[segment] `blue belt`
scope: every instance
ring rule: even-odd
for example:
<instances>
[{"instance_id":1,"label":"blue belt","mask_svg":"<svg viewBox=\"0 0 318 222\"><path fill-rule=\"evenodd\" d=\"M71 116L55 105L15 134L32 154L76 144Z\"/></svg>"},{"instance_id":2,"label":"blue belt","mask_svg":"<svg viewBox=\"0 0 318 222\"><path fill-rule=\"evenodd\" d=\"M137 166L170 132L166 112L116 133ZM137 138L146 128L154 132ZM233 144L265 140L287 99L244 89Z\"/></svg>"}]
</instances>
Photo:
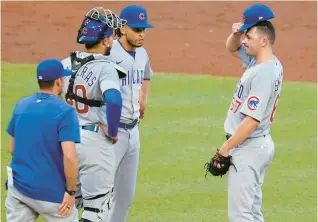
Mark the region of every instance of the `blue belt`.
<instances>
[{"instance_id":1,"label":"blue belt","mask_svg":"<svg viewBox=\"0 0 318 222\"><path fill-rule=\"evenodd\" d=\"M139 120L138 118L134 120L130 123L124 123L120 122L119 124L119 128L128 129L132 129L138 124Z\"/></svg>"},{"instance_id":2,"label":"blue belt","mask_svg":"<svg viewBox=\"0 0 318 222\"><path fill-rule=\"evenodd\" d=\"M119 127L125 129L133 129L138 123L138 119L133 120L131 123L126 124L128 123L121 123L120 121L119 126ZM100 128L97 124L91 124L93 125L89 125L81 126L81 129L88 130L94 132L99 132Z\"/></svg>"},{"instance_id":3,"label":"blue belt","mask_svg":"<svg viewBox=\"0 0 318 222\"><path fill-rule=\"evenodd\" d=\"M96 124L91 125L81 126L81 129L88 130L93 132L97 132L95 133L99 132L100 127Z\"/></svg>"}]
</instances>

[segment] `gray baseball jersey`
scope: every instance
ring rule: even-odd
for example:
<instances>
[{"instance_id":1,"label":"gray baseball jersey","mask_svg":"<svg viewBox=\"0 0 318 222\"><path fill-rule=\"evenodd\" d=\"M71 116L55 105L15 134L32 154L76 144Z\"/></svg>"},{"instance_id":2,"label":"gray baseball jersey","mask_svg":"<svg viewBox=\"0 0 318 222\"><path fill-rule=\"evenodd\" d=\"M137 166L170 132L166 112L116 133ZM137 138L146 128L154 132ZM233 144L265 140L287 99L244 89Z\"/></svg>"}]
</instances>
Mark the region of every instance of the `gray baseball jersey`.
<instances>
[{"instance_id":1,"label":"gray baseball jersey","mask_svg":"<svg viewBox=\"0 0 318 222\"><path fill-rule=\"evenodd\" d=\"M128 129L120 128L118 134L119 140L115 145L114 151L115 153L115 164L116 170L114 183L114 187L112 195L111 208L109 216L109 222L125 221L128 215L128 211L132 202L135 191L138 167L140 146L139 127L137 125L132 129ZM142 47L136 48L136 52L128 52L124 49L119 41L114 41L109 58L115 63L122 67L127 73L126 78L120 80L120 90L122 95L123 105L121 117L121 122L130 122L140 117L139 92L140 92L143 80L150 80L152 73L148 56L146 50Z\"/></svg>"},{"instance_id":2,"label":"gray baseball jersey","mask_svg":"<svg viewBox=\"0 0 318 222\"><path fill-rule=\"evenodd\" d=\"M246 70L237 85L227 117L224 124L225 133L233 134L238 126L244 118L247 115L261 122L257 128L249 137L256 137L269 134L272 121L273 121L281 89L283 78L283 69L281 63L276 56L273 61L264 62L257 65L253 57L247 55L245 52L244 46L241 46L238 52L243 62L243 66Z\"/></svg>"},{"instance_id":3,"label":"gray baseball jersey","mask_svg":"<svg viewBox=\"0 0 318 222\"><path fill-rule=\"evenodd\" d=\"M103 94L104 91L110 89L115 89L120 90L119 85L119 78L118 73L113 63L107 59L107 57L100 54L93 54L96 59L87 63L78 70L74 85L74 93L81 97L90 99L99 100L105 102ZM105 105L101 107L89 107L89 106L75 101L70 105L74 105L76 110L78 114L80 125L84 125L96 123L101 122L107 125L106 118L106 110ZM64 68L71 69L71 61L70 56L62 61ZM66 93L68 87L70 76L65 77L65 82L63 92ZM77 52L77 57L84 58L92 54L84 52Z\"/></svg>"},{"instance_id":4,"label":"gray baseball jersey","mask_svg":"<svg viewBox=\"0 0 318 222\"><path fill-rule=\"evenodd\" d=\"M120 80L120 90L122 94L123 105L121 118L124 122L126 121L130 121L139 117L140 113L139 112L140 107L139 102L139 94L143 80L150 80L152 75L152 71L148 55L146 51L143 47L136 48L135 59L123 48L118 40L113 42L111 53L108 57L112 61L123 68L127 73L127 77Z\"/></svg>"}]
</instances>

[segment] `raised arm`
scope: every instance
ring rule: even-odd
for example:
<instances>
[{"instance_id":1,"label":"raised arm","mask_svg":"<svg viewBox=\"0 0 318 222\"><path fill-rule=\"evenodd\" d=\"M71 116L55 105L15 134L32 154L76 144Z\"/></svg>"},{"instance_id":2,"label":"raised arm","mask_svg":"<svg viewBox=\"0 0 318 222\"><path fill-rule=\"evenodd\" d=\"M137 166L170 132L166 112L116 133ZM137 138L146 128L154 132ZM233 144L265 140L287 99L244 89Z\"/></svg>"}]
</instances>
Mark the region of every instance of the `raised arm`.
<instances>
[{"instance_id":1,"label":"raised arm","mask_svg":"<svg viewBox=\"0 0 318 222\"><path fill-rule=\"evenodd\" d=\"M240 58L238 51L241 45L241 36L245 33L241 32L237 32L243 24L244 23L238 22L240 23L234 23L232 26L232 32L228 38L227 37L226 44L226 49L234 56L238 58Z\"/></svg>"}]
</instances>

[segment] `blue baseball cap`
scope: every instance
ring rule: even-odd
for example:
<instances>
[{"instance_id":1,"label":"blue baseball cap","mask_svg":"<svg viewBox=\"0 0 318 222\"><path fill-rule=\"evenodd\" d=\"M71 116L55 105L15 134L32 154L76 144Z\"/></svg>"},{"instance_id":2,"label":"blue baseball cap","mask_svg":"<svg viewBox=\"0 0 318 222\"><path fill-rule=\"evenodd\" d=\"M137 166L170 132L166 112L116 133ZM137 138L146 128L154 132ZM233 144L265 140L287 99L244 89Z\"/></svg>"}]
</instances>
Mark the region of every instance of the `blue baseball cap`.
<instances>
[{"instance_id":1,"label":"blue baseball cap","mask_svg":"<svg viewBox=\"0 0 318 222\"><path fill-rule=\"evenodd\" d=\"M121 20L125 20L127 25L133 28L151 28L155 27L151 24L148 24L148 17L146 9L143 7L135 5L131 5L126 7L121 11L119 18L120 17Z\"/></svg>"},{"instance_id":2,"label":"blue baseball cap","mask_svg":"<svg viewBox=\"0 0 318 222\"><path fill-rule=\"evenodd\" d=\"M48 60L45 60L40 63L39 64L37 67L37 79L40 81L46 81L55 80L62 77L66 76L70 76L72 73L72 71L65 69L64 68L61 62L57 59L52 59Z\"/></svg>"},{"instance_id":3,"label":"blue baseball cap","mask_svg":"<svg viewBox=\"0 0 318 222\"><path fill-rule=\"evenodd\" d=\"M243 14L244 23L242 27L238 30L238 32L242 32L251 27L255 25L259 22L268 20L275 17L273 12L269 7L262 4L255 4L246 9Z\"/></svg>"}]
</instances>

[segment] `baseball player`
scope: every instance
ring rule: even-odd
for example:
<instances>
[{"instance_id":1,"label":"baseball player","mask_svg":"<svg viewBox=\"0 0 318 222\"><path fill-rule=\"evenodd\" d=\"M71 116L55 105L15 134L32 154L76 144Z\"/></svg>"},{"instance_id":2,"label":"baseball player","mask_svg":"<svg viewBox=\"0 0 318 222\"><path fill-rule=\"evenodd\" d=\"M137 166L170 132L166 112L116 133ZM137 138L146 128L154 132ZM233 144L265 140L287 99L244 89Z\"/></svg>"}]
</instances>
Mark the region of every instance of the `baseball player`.
<instances>
[{"instance_id":1,"label":"baseball player","mask_svg":"<svg viewBox=\"0 0 318 222\"><path fill-rule=\"evenodd\" d=\"M84 210L82 214L82 221L89 222L107 221L111 191L114 183L114 145L118 140L118 126L121 114L122 106L122 100L120 92L119 82L120 78L126 77L126 73L120 67L108 60L105 55L109 55L113 40L114 31L121 26L121 21L115 13L108 9L100 7L91 9L86 15L78 32L77 41L80 44L85 44L85 52L73 52L70 57L62 60L64 67L73 71L72 76L66 78L66 87L64 89L66 100L73 105L77 112L79 120L81 136L81 143L76 146L79 163L79 184L81 185L79 193L82 194ZM107 129L99 127L101 124L106 125Z\"/></svg>"},{"instance_id":2,"label":"baseball player","mask_svg":"<svg viewBox=\"0 0 318 222\"><path fill-rule=\"evenodd\" d=\"M131 5L121 10L120 17L124 24L118 31L119 39L114 42L109 58L115 63L127 70L127 77L120 80L120 89L123 101L123 108L119 126L119 130L118 134L120 139L115 145L115 163L116 169L113 193L109 222L122 222L126 221L130 205L131 205L135 191L140 147L140 140L138 124L140 118L143 118L146 107L150 81L152 74L149 58L145 48L142 47L144 41L146 28L153 28L153 25L148 24L148 15L145 8L137 5Z\"/></svg>"},{"instance_id":3,"label":"baseball player","mask_svg":"<svg viewBox=\"0 0 318 222\"><path fill-rule=\"evenodd\" d=\"M234 23L232 29L232 33L228 38L226 42L226 47L228 51L242 60L245 68L245 71L238 83L224 124L227 140L219 150L219 155L225 157L232 156L233 166L229 167L228 184L228 214L230 222L263 222L264 218L261 211L262 199L262 185L264 181L265 173L273 158L274 154L274 143L270 135L270 128L273 120L281 90L283 78L283 68L278 58L274 55L272 51L275 38L275 30L273 24L268 20L274 18L274 14L270 8L261 4L256 4L243 11L244 23ZM216 164L218 168L223 168L218 164Z\"/></svg>"}]
</instances>

